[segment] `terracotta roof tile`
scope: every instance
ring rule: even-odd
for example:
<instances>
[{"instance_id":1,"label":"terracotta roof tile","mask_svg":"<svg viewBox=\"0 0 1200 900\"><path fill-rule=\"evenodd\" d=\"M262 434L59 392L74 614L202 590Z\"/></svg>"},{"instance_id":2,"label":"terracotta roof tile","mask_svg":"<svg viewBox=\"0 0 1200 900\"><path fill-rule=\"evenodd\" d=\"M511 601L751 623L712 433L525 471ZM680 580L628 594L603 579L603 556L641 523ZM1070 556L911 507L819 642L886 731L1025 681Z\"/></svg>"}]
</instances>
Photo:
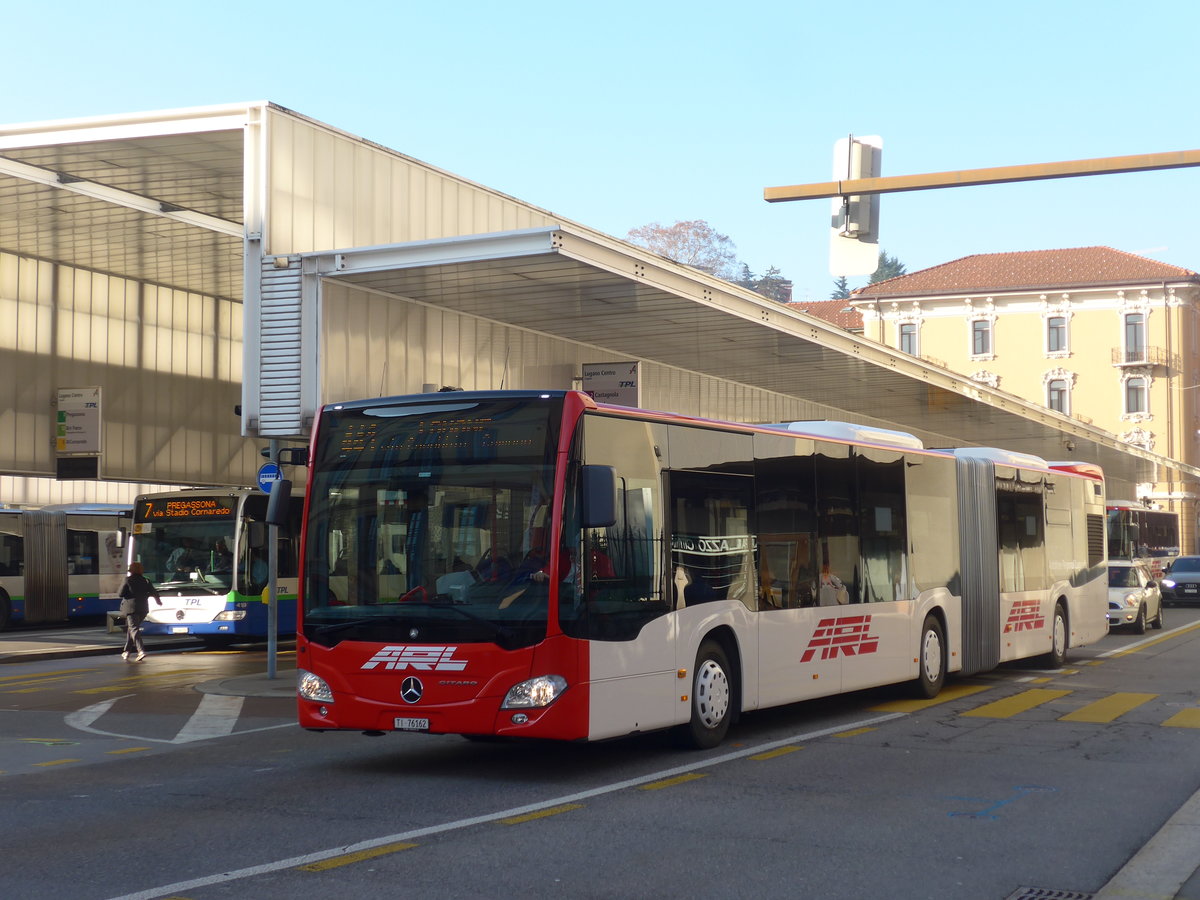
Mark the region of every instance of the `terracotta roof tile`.
<instances>
[{"instance_id":1,"label":"terracotta roof tile","mask_svg":"<svg viewBox=\"0 0 1200 900\"><path fill-rule=\"evenodd\" d=\"M1107 247L1085 247L1081 248L973 255L866 286L852 292L855 300L892 297L1076 288L1091 286L1189 281L1200 283L1200 273Z\"/></svg>"},{"instance_id":2,"label":"terracotta roof tile","mask_svg":"<svg viewBox=\"0 0 1200 900\"><path fill-rule=\"evenodd\" d=\"M851 306L849 298L835 300L799 302L793 302L785 304L787 308L822 319L849 331L861 332L863 328L862 314L859 310Z\"/></svg>"}]
</instances>

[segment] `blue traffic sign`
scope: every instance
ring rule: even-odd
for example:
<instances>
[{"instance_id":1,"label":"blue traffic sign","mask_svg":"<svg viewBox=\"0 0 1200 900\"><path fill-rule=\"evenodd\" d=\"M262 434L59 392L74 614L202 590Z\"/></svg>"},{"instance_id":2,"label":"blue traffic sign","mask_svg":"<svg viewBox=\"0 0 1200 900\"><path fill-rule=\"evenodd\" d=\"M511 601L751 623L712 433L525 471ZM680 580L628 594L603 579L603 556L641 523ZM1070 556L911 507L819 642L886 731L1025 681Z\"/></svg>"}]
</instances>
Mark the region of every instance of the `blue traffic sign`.
<instances>
[{"instance_id":1,"label":"blue traffic sign","mask_svg":"<svg viewBox=\"0 0 1200 900\"><path fill-rule=\"evenodd\" d=\"M261 465L258 470L257 479L257 484L260 490L269 494L274 484L282 479L282 471L279 465L273 462L269 462Z\"/></svg>"}]
</instances>

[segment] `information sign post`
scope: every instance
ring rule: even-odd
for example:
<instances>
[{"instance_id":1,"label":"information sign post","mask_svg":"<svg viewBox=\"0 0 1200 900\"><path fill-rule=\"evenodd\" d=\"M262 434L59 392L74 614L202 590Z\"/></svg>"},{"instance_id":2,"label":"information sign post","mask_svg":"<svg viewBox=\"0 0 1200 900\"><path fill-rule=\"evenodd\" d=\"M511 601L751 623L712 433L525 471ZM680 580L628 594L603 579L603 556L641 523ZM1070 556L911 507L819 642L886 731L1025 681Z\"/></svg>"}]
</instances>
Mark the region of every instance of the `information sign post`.
<instances>
[{"instance_id":1,"label":"information sign post","mask_svg":"<svg viewBox=\"0 0 1200 900\"><path fill-rule=\"evenodd\" d=\"M270 523L267 528L268 536L268 580L267 593L268 611L267 645L268 679L276 678L277 662L278 632L278 526ZM276 483L282 479L282 470L276 462L268 462L259 467L257 480L259 489L269 494ZM270 443L271 460L275 459L278 453L278 440Z\"/></svg>"}]
</instances>

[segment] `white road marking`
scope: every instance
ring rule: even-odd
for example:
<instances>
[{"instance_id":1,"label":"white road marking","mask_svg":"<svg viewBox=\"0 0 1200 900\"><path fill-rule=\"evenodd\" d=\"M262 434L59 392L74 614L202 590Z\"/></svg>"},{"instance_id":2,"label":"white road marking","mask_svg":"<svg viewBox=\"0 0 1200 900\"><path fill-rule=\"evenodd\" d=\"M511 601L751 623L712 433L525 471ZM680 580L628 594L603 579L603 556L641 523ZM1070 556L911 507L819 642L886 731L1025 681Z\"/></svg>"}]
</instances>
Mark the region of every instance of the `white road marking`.
<instances>
[{"instance_id":1,"label":"white road marking","mask_svg":"<svg viewBox=\"0 0 1200 900\"><path fill-rule=\"evenodd\" d=\"M196 711L171 743L184 743L216 737L226 736L232 732L242 708L244 698L240 696L229 696L209 694L204 694Z\"/></svg>"},{"instance_id":2,"label":"white road marking","mask_svg":"<svg viewBox=\"0 0 1200 900\"><path fill-rule=\"evenodd\" d=\"M870 726L905 717L905 713L893 713L796 735L677 767L524 806L382 837L237 870L157 887L121 896L112 900L150 900L216 884L226 883L309 864L390 844L404 842L522 815L619 791L733 761L781 747L862 727Z\"/></svg>"},{"instance_id":3,"label":"white road marking","mask_svg":"<svg viewBox=\"0 0 1200 900\"><path fill-rule=\"evenodd\" d=\"M64 720L67 725L81 731L103 736L166 744L179 744L230 736L236 723L244 698L229 696L204 694L197 710L175 737L167 739L113 732L93 727L93 723L105 714L118 701L134 694L128 694L121 697L111 698L66 715ZM236 731L238 735L297 726L290 721L283 724Z\"/></svg>"}]
</instances>

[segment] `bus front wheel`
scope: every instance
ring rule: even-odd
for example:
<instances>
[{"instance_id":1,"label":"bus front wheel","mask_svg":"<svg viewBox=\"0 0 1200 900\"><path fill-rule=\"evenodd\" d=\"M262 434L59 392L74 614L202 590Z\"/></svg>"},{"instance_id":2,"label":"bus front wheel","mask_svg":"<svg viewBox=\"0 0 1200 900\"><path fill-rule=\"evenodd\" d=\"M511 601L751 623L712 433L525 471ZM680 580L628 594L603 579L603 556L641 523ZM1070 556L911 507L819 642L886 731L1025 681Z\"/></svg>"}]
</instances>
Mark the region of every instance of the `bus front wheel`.
<instances>
[{"instance_id":1,"label":"bus front wheel","mask_svg":"<svg viewBox=\"0 0 1200 900\"><path fill-rule=\"evenodd\" d=\"M676 737L681 745L697 749L710 749L720 744L727 734L732 716L732 695L730 669L726 653L717 641L707 640L700 644L692 681L690 722L677 728Z\"/></svg>"},{"instance_id":2,"label":"bus front wheel","mask_svg":"<svg viewBox=\"0 0 1200 900\"><path fill-rule=\"evenodd\" d=\"M946 668L946 653L944 633L940 622L936 616L930 615L925 618L922 628L918 652L918 662L919 670L915 685L918 695L928 699L935 697L941 690L945 680Z\"/></svg>"}]
</instances>

